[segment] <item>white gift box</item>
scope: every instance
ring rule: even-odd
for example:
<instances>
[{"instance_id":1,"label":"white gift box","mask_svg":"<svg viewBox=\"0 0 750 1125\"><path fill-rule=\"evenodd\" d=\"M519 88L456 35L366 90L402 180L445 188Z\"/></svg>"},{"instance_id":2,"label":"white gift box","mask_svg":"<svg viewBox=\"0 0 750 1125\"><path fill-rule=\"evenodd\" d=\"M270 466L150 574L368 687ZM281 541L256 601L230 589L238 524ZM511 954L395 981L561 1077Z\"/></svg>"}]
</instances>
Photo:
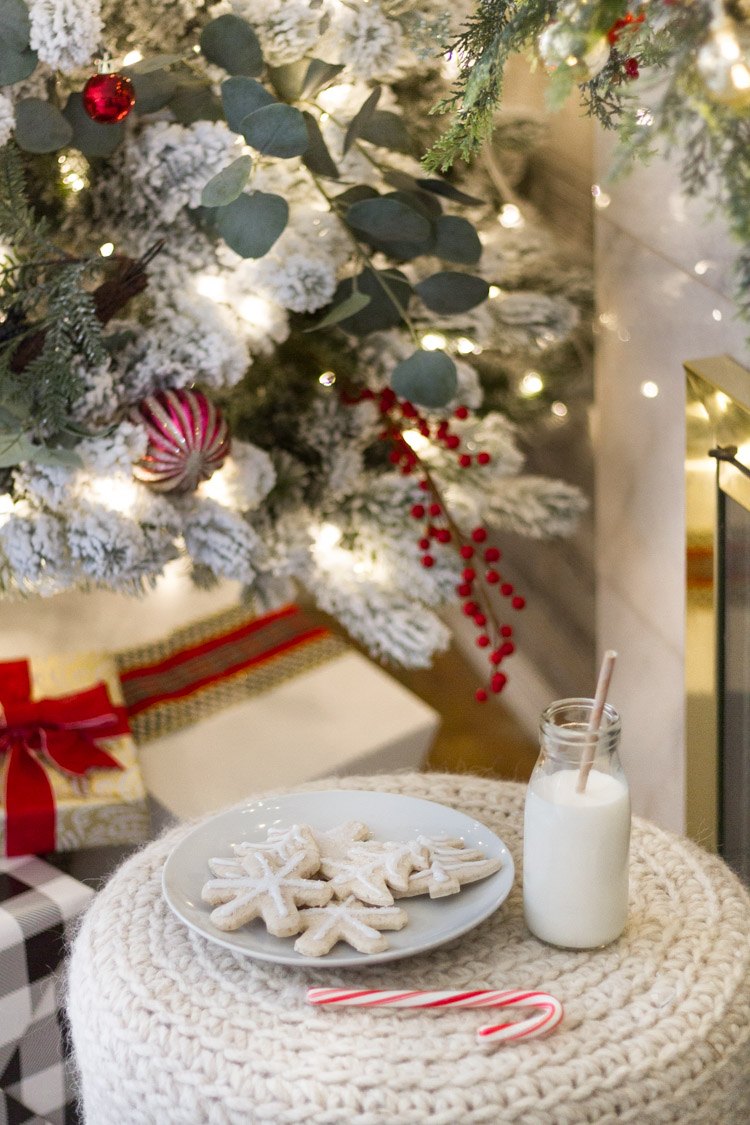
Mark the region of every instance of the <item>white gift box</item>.
<instances>
[{"instance_id":1,"label":"white gift box","mask_svg":"<svg viewBox=\"0 0 750 1125\"><path fill-rule=\"evenodd\" d=\"M439 714L377 666L353 650L346 653L180 731L141 746L140 768L149 794L178 819L189 818L240 800L244 796L275 787L284 787L332 774L385 772L422 766L439 724Z\"/></svg>"},{"instance_id":2,"label":"white gift box","mask_svg":"<svg viewBox=\"0 0 750 1125\"><path fill-rule=\"evenodd\" d=\"M367 773L421 767L439 725L439 714L367 658L350 649L263 692L138 748L141 770L147 791L172 817L183 818L201 814L266 788L288 786L325 775L362 772ZM161 640L175 628L238 604L239 585L226 582L213 591L198 591L173 569L149 596L137 598L100 591L83 594L67 592L52 598L4 604L0 626L0 659L68 652L113 651Z\"/></svg>"}]
</instances>

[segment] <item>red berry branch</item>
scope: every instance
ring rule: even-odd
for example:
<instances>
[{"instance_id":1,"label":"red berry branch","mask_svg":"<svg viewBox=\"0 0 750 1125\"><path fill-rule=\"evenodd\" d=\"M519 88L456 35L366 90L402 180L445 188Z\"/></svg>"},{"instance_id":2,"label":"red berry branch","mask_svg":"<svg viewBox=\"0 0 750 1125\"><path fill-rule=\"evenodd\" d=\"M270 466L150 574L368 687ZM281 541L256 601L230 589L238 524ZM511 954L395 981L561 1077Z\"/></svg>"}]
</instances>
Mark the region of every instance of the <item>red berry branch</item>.
<instances>
[{"instance_id":1,"label":"red berry branch","mask_svg":"<svg viewBox=\"0 0 750 1125\"><path fill-rule=\"evenodd\" d=\"M468 536L463 534L447 510L435 479L428 468L404 436L404 423L427 439L441 444L456 455L457 464L463 469L469 469L475 462L483 467L491 462L491 454L482 450L474 456L461 450L461 437L450 429L450 421L429 422L411 402L399 400L390 387L377 392L366 389L350 394L342 394L343 401L351 404L366 400L375 400L385 424L378 437L392 445L388 458L406 476L419 473L418 487L426 494L424 501L411 505L410 516L424 525L417 541L423 566L428 569L435 565L433 542L442 545L453 543L466 565L455 591L463 601L463 611L479 631L476 640L477 647L488 650L490 672L486 685L476 691L476 701L487 702L488 692L500 693L506 685L507 677L498 666L515 651L512 626L502 621L496 611L499 593L517 611L525 607L525 599L516 593L512 584L503 580L495 565L502 558L499 549L493 546L482 547L488 537L487 529L481 524L473 528ZM471 415L468 408L460 405L455 411L455 417L463 421Z\"/></svg>"}]
</instances>

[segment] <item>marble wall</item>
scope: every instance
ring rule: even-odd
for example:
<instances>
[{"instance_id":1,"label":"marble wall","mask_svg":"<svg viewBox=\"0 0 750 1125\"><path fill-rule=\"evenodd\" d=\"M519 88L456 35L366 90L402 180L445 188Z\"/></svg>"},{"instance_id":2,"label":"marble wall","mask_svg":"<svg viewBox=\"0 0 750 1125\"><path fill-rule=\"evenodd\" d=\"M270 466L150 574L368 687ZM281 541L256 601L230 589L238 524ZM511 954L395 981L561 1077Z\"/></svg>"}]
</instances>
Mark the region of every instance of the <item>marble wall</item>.
<instances>
[{"instance_id":1,"label":"marble wall","mask_svg":"<svg viewBox=\"0 0 750 1125\"><path fill-rule=\"evenodd\" d=\"M712 219L706 201L688 201L681 192L675 166L660 159L614 186L606 182L611 152L610 139L598 136L595 151L595 179L600 185L595 227L597 303L594 426L596 501L597 646L619 651L610 699L623 715L623 760L633 791L634 811L678 832L685 827L685 513L685 380L682 361L724 354L750 367L749 326L737 321L731 294L731 264L734 247L721 223Z\"/></svg>"}]
</instances>

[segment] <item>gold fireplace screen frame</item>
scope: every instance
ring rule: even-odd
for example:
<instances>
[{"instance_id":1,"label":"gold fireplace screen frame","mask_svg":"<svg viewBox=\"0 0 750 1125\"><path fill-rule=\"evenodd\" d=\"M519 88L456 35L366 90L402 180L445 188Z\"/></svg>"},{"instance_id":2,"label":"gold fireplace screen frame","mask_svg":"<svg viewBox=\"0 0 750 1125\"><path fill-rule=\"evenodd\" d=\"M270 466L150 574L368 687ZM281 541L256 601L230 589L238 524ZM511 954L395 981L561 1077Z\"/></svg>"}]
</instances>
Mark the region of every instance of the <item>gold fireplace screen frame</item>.
<instances>
[{"instance_id":1,"label":"gold fireplace screen frame","mask_svg":"<svg viewBox=\"0 0 750 1125\"><path fill-rule=\"evenodd\" d=\"M687 380L686 447L686 834L712 850L718 849L720 834L719 754L721 721L717 685L719 595L716 562L718 500L717 485L750 512L750 477L734 466L731 457L750 467L750 372L726 355L684 362Z\"/></svg>"}]
</instances>

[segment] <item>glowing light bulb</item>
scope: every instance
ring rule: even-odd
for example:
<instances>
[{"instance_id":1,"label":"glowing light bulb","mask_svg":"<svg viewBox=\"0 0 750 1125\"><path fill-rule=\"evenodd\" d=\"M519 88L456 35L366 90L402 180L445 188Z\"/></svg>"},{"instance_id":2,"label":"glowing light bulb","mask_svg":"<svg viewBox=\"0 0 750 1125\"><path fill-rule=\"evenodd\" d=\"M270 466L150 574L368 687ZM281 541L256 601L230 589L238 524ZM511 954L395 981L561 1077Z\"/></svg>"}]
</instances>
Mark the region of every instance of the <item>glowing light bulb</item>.
<instances>
[{"instance_id":1,"label":"glowing light bulb","mask_svg":"<svg viewBox=\"0 0 750 1125\"><path fill-rule=\"evenodd\" d=\"M498 218L498 222L505 228L512 228L522 226L524 220L519 208L513 204L505 204L501 209Z\"/></svg>"},{"instance_id":2,"label":"glowing light bulb","mask_svg":"<svg viewBox=\"0 0 750 1125\"><path fill-rule=\"evenodd\" d=\"M426 333L421 339L421 343L424 350L431 351L445 348L447 341L445 336L440 333Z\"/></svg>"},{"instance_id":3,"label":"glowing light bulb","mask_svg":"<svg viewBox=\"0 0 750 1125\"><path fill-rule=\"evenodd\" d=\"M720 310L716 308L712 310L712 318L718 322L722 320L722 314Z\"/></svg>"},{"instance_id":4,"label":"glowing light bulb","mask_svg":"<svg viewBox=\"0 0 750 1125\"><path fill-rule=\"evenodd\" d=\"M600 191L595 197L594 202L595 206L600 209L604 209L610 206L611 202L611 198L607 193Z\"/></svg>"},{"instance_id":5,"label":"glowing light bulb","mask_svg":"<svg viewBox=\"0 0 750 1125\"><path fill-rule=\"evenodd\" d=\"M711 263L707 260L701 260L695 263L694 272L699 276L703 276L707 272L711 265Z\"/></svg>"},{"instance_id":6,"label":"glowing light bulb","mask_svg":"<svg viewBox=\"0 0 750 1125\"><path fill-rule=\"evenodd\" d=\"M336 374L332 371L326 371L321 374L318 381L325 387L331 387L336 381Z\"/></svg>"},{"instance_id":7,"label":"glowing light bulb","mask_svg":"<svg viewBox=\"0 0 750 1125\"><path fill-rule=\"evenodd\" d=\"M568 408L562 401L556 401L552 403L550 408L552 413L559 418L565 418L568 414Z\"/></svg>"},{"instance_id":8,"label":"glowing light bulb","mask_svg":"<svg viewBox=\"0 0 750 1125\"><path fill-rule=\"evenodd\" d=\"M142 60L143 56L139 50L135 49L126 54L123 60L123 66L130 66Z\"/></svg>"},{"instance_id":9,"label":"glowing light bulb","mask_svg":"<svg viewBox=\"0 0 750 1125\"><path fill-rule=\"evenodd\" d=\"M0 497L0 527L7 523L13 512L14 505L10 496L6 494L2 494Z\"/></svg>"},{"instance_id":10,"label":"glowing light bulb","mask_svg":"<svg viewBox=\"0 0 750 1125\"><path fill-rule=\"evenodd\" d=\"M640 392L644 397L653 399L659 395L659 388L657 384L650 380L648 380L641 383L640 388Z\"/></svg>"},{"instance_id":11,"label":"glowing light bulb","mask_svg":"<svg viewBox=\"0 0 750 1125\"><path fill-rule=\"evenodd\" d=\"M489 288L489 292L488 295L489 299L494 299L500 296L503 292L501 288L495 285L491 285Z\"/></svg>"},{"instance_id":12,"label":"glowing light bulb","mask_svg":"<svg viewBox=\"0 0 750 1125\"><path fill-rule=\"evenodd\" d=\"M199 489L200 494L221 504L229 504L231 496L226 473L221 469L213 473L208 480L201 482ZM229 463L225 462L225 466Z\"/></svg>"},{"instance_id":13,"label":"glowing light bulb","mask_svg":"<svg viewBox=\"0 0 750 1125\"><path fill-rule=\"evenodd\" d=\"M269 302L262 298L255 296L246 296L241 301L238 307L238 311L241 318L261 328L268 328L272 325L271 308Z\"/></svg>"},{"instance_id":14,"label":"glowing light bulb","mask_svg":"<svg viewBox=\"0 0 750 1125\"><path fill-rule=\"evenodd\" d=\"M524 375L519 384L519 391L525 397L531 397L541 392L544 386L543 380L539 373L535 371L527 371Z\"/></svg>"},{"instance_id":15,"label":"glowing light bulb","mask_svg":"<svg viewBox=\"0 0 750 1125\"><path fill-rule=\"evenodd\" d=\"M111 256L114 250L114 244L111 242L107 242L102 244L99 248L99 252L102 257L107 257Z\"/></svg>"},{"instance_id":16,"label":"glowing light bulb","mask_svg":"<svg viewBox=\"0 0 750 1125\"><path fill-rule=\"evenodd\" d=\"M463 355L471 354L475 350L476 346L475 342L465 337L460 337L456 343L456 348L459 353Z\"/></svg>"},{"instance_id":17,"label":"glowing light bulb","mask_svg":"<svg viewBox=\"0 0 750 1125\"><path fill-rule=\"evenodd\" d=\"M125 514L132 513L139 497L139 488L133 481L115 477L108 478L95 478L88 486L88 492L93 495L107 509Z\"/></svg>"},{"instance_id":18,"label":"glowing light bulb","mask_svg":"<svg viewBox=\"0 0 750 1125\"><path fill-rule=\"evenodd\" d=\"M335 547L340 541L342 537L342 530L330 522L327 522L321 525L315 538L315 546L323 550L329 550Z\"/></svg>"},{"instance_id":19,"label":"glowing light bulb","mask_svg":"<svg viewBox=\"0 0 750 1125\"><path fill-rule=\"evenodd\" d=\"M740 90L745 90L750 88L750 70L745 63L737 62L731 68L730 73L732 82L735 87Z\"/></svg>"},{"instance_id":20,"label":"glowing light bulb","mask_svg":"<svg viewBox=\"0 0 750 1125\"><path fill-rule=\"evenodd\" d=\"M195 282L195 288L199 294L217 302L222 301L226 294L226 286L223 278L213 275L205 274L198 277Z\"/></svg>"},{"instance_id":21,"label":"glowing light bulb","mask_svg":"<svg viewBox=\"0 0 750 1125\"><path fill-rule=\"evenodd\" d=\"M402 436L406 442L414 452L419 453L423 452L430 444L430 440L416 429L410 429L403 432Z\"/></svg>"}]
</instances>

